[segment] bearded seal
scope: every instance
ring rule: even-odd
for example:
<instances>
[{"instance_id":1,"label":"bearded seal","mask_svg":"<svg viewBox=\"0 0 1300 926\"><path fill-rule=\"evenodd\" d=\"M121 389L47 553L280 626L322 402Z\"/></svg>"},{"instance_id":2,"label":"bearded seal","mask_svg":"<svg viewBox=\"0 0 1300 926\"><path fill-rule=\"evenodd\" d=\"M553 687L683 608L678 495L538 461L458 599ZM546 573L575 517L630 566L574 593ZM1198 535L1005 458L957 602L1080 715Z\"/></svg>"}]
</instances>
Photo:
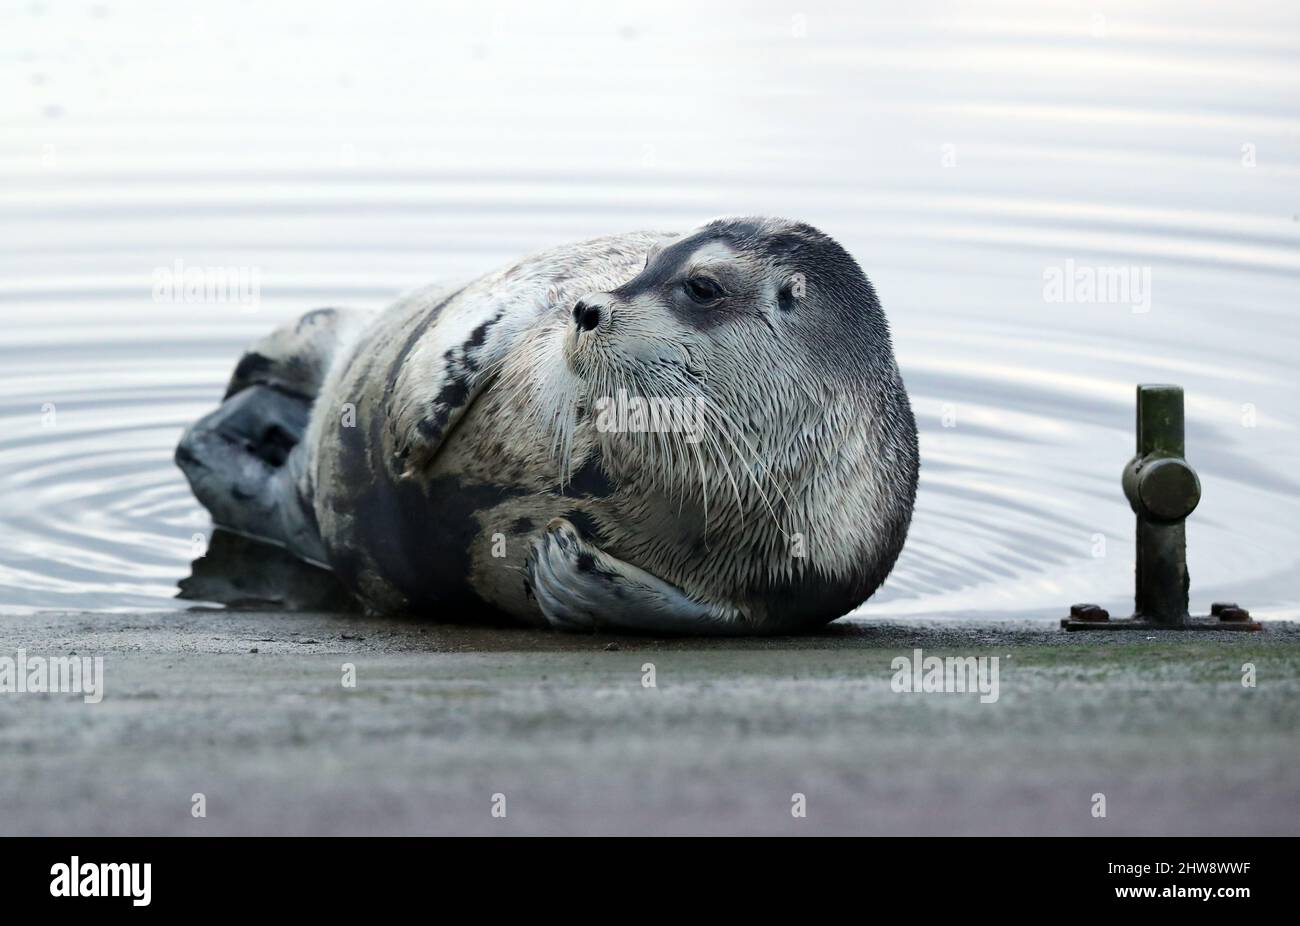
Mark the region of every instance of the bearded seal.
<instances>
[{"instance_id":1,"label":"bearded seal","mask_svg":"<svg viewBox=\"0 0 1300 926\"><path fill-rule=\"evenodd\" d=\"M464 285L420 289L375 316L344 309L316 310L252 346L235 369L221 407L186 430L175 457L217 525L284 546L300 558L329 567L369 611L421 613L449 621L504 620L571 629L610 628L653 633L735 634L792 632L822 625L858 606L885 580L903 546L912 513L919 467L915 424L880 302L857 262L831 238L807 224L772 218L718 219L686 234L635 232L554 248Z\"/></svg>"}]
</instances>

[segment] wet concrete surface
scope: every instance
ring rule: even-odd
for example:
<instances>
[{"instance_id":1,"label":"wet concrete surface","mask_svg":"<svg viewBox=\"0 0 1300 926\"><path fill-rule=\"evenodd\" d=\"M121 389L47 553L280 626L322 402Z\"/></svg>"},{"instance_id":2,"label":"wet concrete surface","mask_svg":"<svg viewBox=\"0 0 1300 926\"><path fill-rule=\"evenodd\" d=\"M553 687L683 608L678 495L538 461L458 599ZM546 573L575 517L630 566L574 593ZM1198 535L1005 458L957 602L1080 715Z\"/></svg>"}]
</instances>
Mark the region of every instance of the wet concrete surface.
<instances>
[{"instance_id":1,"label":"wet concrete surface","mask_svg":"<svg viewBox=\"0 0 1300 926\"><path fill-rule=\"evenodd\" d=\"M173 613L0 615L0 655L103 657L104 699L92 705L76 694L0 693L0 833L113 834L443 833L1294 834L1300 832L1300 624L1271 622L1263 633L1065 634L1048 622L949 619L843 623L815 636L745 640L667 640L460 627L332 614L193 610ZM900 693L891 688L894 657L923 655L998 657L998 699L984 704L977 693ZM197 793L204 795L206 817L192 815ZM1241 684L1252 666L1255 687Z\"/></svg>"}]
</instances>

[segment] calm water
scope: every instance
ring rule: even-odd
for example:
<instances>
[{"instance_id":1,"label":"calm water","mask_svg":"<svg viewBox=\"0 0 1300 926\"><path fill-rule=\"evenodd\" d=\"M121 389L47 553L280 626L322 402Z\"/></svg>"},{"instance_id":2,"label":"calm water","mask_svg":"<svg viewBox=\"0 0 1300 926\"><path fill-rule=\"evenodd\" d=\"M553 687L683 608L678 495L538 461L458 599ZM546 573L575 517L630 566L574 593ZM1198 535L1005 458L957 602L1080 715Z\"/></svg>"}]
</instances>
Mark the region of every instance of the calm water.
<instances>
[{"instance_id":1,"label":"calm water","mask_svg":"<svg viewBox=\"0 0 1300 926\"><path fill-rule=\"evenodd\" d=\"M912 534L894 575L863 614L1022 612L1055 618L1070 601L1095 600L1122 610L1131 595L1132 519L1117 478L1132 450L1133 384L1165 380L1186 386L1189 456L1200 472L1205 498L1188 526L1194 606L1229 597L1268 617L1300 614L1300 397L1295 364L1300 352L1300 8L1295 4L1136 4L1103 18L1094 6L891 4L849 12L832 5L657 3L617 15L599 3L561 16L525 6L444 13L425 3L407 9L219 3L196 15L171 4L15 4L0 16L0 464L0 609L167 609L211 529L170 457L181 428L214 405L242 345L282 320L322 304L382 305L407 286L482 272L543 245L637 227L687 229L717 214L768 213L802 217L836 236L858 257L883 298L922 432L923 475ZM155 300L155 269L183 267L240 267L260 278L256 306ZM1079 280L1104 269L1131 285L1099 296L1076 286L1050 287L1058 272Z\"/></svg>"}]
</instances>

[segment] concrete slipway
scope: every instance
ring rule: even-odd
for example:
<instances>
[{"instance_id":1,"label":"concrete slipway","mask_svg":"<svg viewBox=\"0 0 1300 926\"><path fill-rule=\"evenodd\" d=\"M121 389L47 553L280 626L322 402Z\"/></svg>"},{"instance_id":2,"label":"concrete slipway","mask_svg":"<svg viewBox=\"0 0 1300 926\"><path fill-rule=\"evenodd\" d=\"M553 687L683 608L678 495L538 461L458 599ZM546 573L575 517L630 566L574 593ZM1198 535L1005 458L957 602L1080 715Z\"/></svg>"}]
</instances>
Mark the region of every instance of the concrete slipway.
<instances>
[{"instance_id":1,"label":"concrete slipway","mask_svg":"<svg viewBox=\"0 0 1300 926\"><path fill-rule=\"evenodd\" d=\"M1065 634L1047 622L940 620L841 623L810 637L732 641L662 640L464 628L326 614L194 610L159 614L43 614L0 617L0 654L103 656L104 697L92 705L76 694L0 693L0 832L7 834L457 833L1292 834L1300 833L1300 624L1277 622L1259 634ZM893 691L891 661L920 647L926 655L999 656L999 697L986 704L975 694L910 694ZM344 687L345 662L355 666L355 687ZM1255 668L1255 687L1241 684L1246 663ZM806 817L792 815L796 794L804 795ZM207 816L194 817L195 794L203 794ZM1105 795L1106 817L1094 816L1098 794Z\"/></svg>"}]
</instances>

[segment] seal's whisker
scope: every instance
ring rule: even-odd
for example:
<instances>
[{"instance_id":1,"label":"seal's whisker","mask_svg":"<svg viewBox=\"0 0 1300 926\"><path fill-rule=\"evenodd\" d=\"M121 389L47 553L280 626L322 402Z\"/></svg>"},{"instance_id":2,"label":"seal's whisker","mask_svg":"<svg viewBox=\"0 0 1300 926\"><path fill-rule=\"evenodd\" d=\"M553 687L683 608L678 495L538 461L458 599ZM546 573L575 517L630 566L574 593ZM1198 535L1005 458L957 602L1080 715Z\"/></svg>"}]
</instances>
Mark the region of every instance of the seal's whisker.
<instances>
[{"instance_id":1,"label":"seal's whisker","mask_svg":"<svg viewBox=\"0 0 1300 926\"><path fill-rule=\"evenodd\" d=\"M745 521L745 509L738 484L731 472L731 467L721 446L706 428L701 431L700 436L708 441L703 448L706 454L712 449L714 458L732 487L737 509L740 514L742 527ZM703 404L705 396L689 394L681 388L681 384L660 370L647 371L647 376L655 382L655 392L662 392L664 398L686 401L695 400ZM675 429L668 431L670 444L681 444L683 459L686 454L685 447L691 447L700 469L700 488L706 507L710 481L707 476L699 444L687 442L683 434ZM683 500L690 487L683 481ZM674 466L669 466L670 473L680 471ZM706 516L705 534L708 525ZM675 464L675 454L671 460Z\"/></svg>"},{"instance_id":2,"label":"seal's whisker","mask_svg":"<svg viewBox=\"0 0 1300 926\"><path fill-rule=\"evenodd\" d=\"M731 427L737 432L736 436L753 455L751 459L762 471L764 475L770 482L788 511L792 507L790 502L777 478L776 474L763 458L759 451L751 445L739 428L732 422ZM729 421L726 411L716 404L712 404L705 409L719 417L720 422L725 423ZM793 490L787 481L786 488Z\"/></svg>"},{"instance_id":3,"label":"seal's whisker","mask_svg":"<svg viewBox=\"0 0 1300 926\"><path fill-rule=\"evenodd\" d=\"M784 535L785 531L781 526L779 518L766 492L750 470L749 466L743 466L744 471L767 509L779 531ZM718 431L727 441L743 462L745 459L727 431L725 414L715 406L706 403L703 407L707 412L715 415L715 421L719 424ZM786 505L788 511L790 505L779 487L773 480L773 487ZM763 467L762 461L756 458L752 461Z\"/></svg>"}]
</instances>

